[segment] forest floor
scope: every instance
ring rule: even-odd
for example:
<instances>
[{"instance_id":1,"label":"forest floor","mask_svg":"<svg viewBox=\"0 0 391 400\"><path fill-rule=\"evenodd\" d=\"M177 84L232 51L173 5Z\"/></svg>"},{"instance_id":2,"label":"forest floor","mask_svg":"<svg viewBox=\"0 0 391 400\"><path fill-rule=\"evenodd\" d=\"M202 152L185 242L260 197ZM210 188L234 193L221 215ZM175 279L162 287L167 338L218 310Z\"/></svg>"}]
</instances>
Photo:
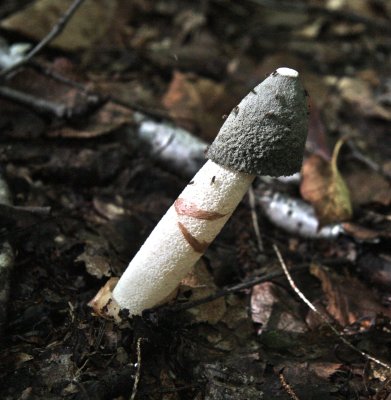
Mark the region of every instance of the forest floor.
<instances>
[{"instance_id":1,"label":"forest floor","mask_svg":"<svg viewBox=\"0 0 391 400\"><path fill-rule=\"evenodd\" d=\"M22 44L37 44L59 20L71 2L62 0L6 1L0 4L0 265L9 256L8 272L0 272L1 298L0 399L162 399L166 400L339 399L391 400L391 72L391 4L386 0L295 1L249 0L238 2L223 0L184 0L84 1L56 39L14 73L1 75L26 49ZM247 195L194 272L182 284L177 298L164 306L118 324L94 315L88 303L110 277L120 276L145 239L205 159L202 151L216 136L225 116L266 76L282 65L297 69L309 97L309 134L301 177L284 180L257 177L251 198ZM315 312L297 295L285 275L274 249L278 247L297 287L319 312Z\"/></svg>"}]
</instances>

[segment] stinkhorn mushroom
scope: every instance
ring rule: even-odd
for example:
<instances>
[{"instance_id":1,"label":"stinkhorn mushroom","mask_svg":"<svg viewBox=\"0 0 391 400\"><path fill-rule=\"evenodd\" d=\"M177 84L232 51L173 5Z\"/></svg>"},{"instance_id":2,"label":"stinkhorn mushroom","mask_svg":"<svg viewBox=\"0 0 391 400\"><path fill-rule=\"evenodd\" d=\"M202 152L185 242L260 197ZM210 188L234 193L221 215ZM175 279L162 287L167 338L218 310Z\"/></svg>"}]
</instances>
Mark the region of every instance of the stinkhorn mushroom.
<instances>
[{"instance_id":1,"label":"stinkhorn mushroom","mask_svg":"<svg viewBox=\"0 0 391 400\"><path fill-rule=\"evenodd\" d=\"M215 140L207 151L208 160L186 187L163 217L135 256L118 282L110 280L90 303L96 313L117 318L119 310L127 310L130 315L139 315L146 309L151 308L163 302L178 286L180 282L202 255L230 217L248 189L256 175L283 176L290 175L300 170L302 161L307 132L307 109L305 92L298 78L298 72L289 68L279 68L248 94L230 113Z\"/></svg>"}]
</instances>

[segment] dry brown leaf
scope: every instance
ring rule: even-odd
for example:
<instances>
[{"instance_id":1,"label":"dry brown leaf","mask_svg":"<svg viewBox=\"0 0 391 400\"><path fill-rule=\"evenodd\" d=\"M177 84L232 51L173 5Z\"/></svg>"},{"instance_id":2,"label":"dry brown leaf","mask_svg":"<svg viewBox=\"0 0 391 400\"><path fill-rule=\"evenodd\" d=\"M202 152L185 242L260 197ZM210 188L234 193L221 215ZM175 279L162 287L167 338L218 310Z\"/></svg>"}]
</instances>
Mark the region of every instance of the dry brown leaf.
<instances>
[{"instance_id":1,"label":"dry brown leaf","mask_svg":"<svg viewBox=\"0 0 391 400\"><path fill-rule=\"evenodd\" d=\"M171 117L175 120L177 124L186 129L193 132L200 132L201 136L208 140L214 138L222 123L221 117L224 113L228 114L234 105L233 99L227 94L223 85L205 78L194 78L194 75L175 72L168 90L162 100L164 107L168 110Z\"/></svg>"},{"instance_id":2,"label":"dry brown leaf","mask_svg":"<svg viewBox=\"0 0 391 400\"><path fill-rule=\"evenodd\" d=\"M0 116L0 126L3 127L2 132L2 137L19 138L33 138L41 136L44 132L46 128L46 124L45 120L32 111L26 108L4 100L0 100L0 107L1 111ZM7 126L7 130L3 128Z\"/></svg>"},{"instance_id":3,"label":"dry brown leaf","mask_svg":"<svg viewBox=\"0 0 391 400\"><path fill-rule=\"evenodd\" d=\"M370 229L360 225L351 222L341 223L345 233L353 237L359 241L367 241L369 242L378 240L381 237L390 237L391 233L386 232L381 230Z\"/></svg>"},{"instance_id":4,"label":"dry brown leaf","mask_svg":"<svg viewBox=\"0 0 391 400\"><path fill-rule=\"evenodd\" d=\"M201 259L192 269L181 282L178 297L183 296L191 291L190 296L184 296L190 301L194 301L205 297L214 293L218 289L214 283L213 278L209 272L204 262ZM208 322L211 324L215 324L220 321L226 311L225 298L220 298L211 302L207 302L196 307L189 309L189 313L191 313L195 321L200 322Z\"/></svg>"},{"instance_id":5,"label":"dry brown leaf","mask_svg":"<svg viewBox=\"0 0 391 400\"><path fill-rule=\"evenodd\" d=\"M367 318L371 319L380 314L391 316L391 310L384 308L369 289L355 277L351 276L343 276L314 264L310 268L311 273L321 281L322 285L322 289L325 295L327 302L327 312L342 326L350 325L361 319Z\"/></svg>"},{"instance_id":6,"label":"dry brown leaf","mask_svg":"<svg viewBox=\"0 0 391 400\"><path fill-rule=\"evenodd\" d=\"M282 330L285 332L306 332L307 326L300 316L299 308L300 306L296 299L288 295L284 289L271 282L266 282L254 286L252 289L251 300L251 312L252 320L256 323L261 324L263 330Z\"/></svg>"},{"instance_id":7,"label":"dry brown leaf","mask_svg":"<svg viewBox=\"0 0 391 400\"><path fill-rule=\"evenodd\" d=\"M312 155L303 163L301 187L300 188L302 197L313 205L319 221L319 227L332 223L350 220L352 213L352 209L349 191L344 181L337 168L337 159L341 145L344 143L341 139L335 146L331 162L329 162L317 155Z\"/></svg>"},{"instance_id":8,"label":"dry brown leaf","mask_svg":"<svg viewBox=\"0 0 391 400\"><path fill-rule=\"evenodd\" d=\"M108 242L102 237L82 232L80 237L83 239L85 247L83 252L79 254L75 261L84 262L86 269L89 274L98 278L99 279L103 278L104 276L109 277L111 276L111 272L109 256L107 254L107 249L109 246Z\"/></svg>"},{"instance_id":9,"label":"dry brown leaf","mask_svg":"<svg viewBox=\"0 0 391 400\"><path fill-rule=\"evenodd\" d=\"M176 388L174 379L170 373L171 372L167 369L162 369L160 372L160 383L162 390L163 394L162 395L162 400L177 400L179 399L179 395L177 391L175 390ZM168 391L165 394L164 391Z\"/></svg>"},{"instance_id":10,"label":"dry brown leaf","mask_svg":"<svg viewBox=\"0 0 391 400\"><path fill-rule=\"evenodd\" d=\"M391 204L391 184L383 177L380 174L366 168L366 169L357 166L346 175L345 176L346 182L350 190L352 203L355 205L361 205L371 203L378 203L387 206Z\"/></svg>"},{"instance_id":11,"label":"dry brown leaf","mask_svg":"<svg viewBox=\"0 0 391 400\"><path fill-rule=\"evenodd\" d=\"M366 252L359 257L357 263L357 269L363 279L368 282L380 288L385 289L389 292L391 291L391 255L387 254L383 254L376 252L372 253L370 252Z\"/></svg>"},{"instance_id":12,"label":"dry brown leaf","mask_svg":"<svg viewBox=\"0 0 391 400\"><path fill-rule=\"evenodd\" d=\"M67 51L71 51L88 48L94 43L105 35L107 31L113 24L113 17L118 6L117 1L109 0L86 0L80 7L71 19L62 33L53 41L52 45ZM40 40L48 34L71 4L73 0L38 0L22 10L3 20L0 24L2 28L14 31L31 38L35 40Z\"/></svg>"},{"instance_id":13,"label":"dry brown leaf","mask_svg":"<svg viewBox=\"0 0 391 400\"><path fill-rule=\"evenodd\" d=\"M338 81L338 86L341 96L345 101L358 110L359 113L365 116L383 119L389 121L391 120L391 109L383 106L378 102L374 95L374 90L369 82L359 78L344 77Z\"/></svg>"},{"instance_id":14,"label":"dry brown leaf","mask_svg":"<svg viewBox=\"0 0 391 400\"><path fill-rule=\"evenodd\" d=\"M81 138L89 138L101 136L110 133L124 125L131 122L133 113L125 107L109 102L108 102L89 117L84 119L79 125L74 124L73 126L67 125L62 127L50 129L47 136L54 137Z\"/></svg>"}]
</instances>

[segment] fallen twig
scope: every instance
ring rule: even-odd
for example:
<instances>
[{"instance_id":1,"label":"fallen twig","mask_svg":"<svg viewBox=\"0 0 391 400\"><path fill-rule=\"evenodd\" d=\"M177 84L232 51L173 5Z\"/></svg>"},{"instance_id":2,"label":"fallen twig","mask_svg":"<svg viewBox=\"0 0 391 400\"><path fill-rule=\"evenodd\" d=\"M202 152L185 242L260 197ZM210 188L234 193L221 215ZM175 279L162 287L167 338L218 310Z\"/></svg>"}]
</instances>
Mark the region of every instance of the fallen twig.
<instances>
[{"instance_id":1,"label":"fallen twig","mask_svg":"<svg viewBox=\"0 0 391 400\"><path fill-rule=\"evenodd\" d=\"M136 368L137 368L133 386L132 392L129 400L134 400L136 396L139 382L141 373L141 342L147 339L140 337L137 340L136 346L137 356L137 361Z\"/></svg>"},{"instance_id":2,"label":"fallen twig","mask_svg":"<svg viewBox=\"0 0 391 400\"><path fill-rule=\"evenodd\" d=\"M391 366L388 364L372 356L367 353L362 351L355 346L351 343L331 324L329 322L326 316L319 311L305 296L296 285L285 263L277 245L273 244L273 247L282 268L284 272L291 287L294 291L307 306L321 318L324 322L338 337L343 343L356 352L357 352L365 358L391 371Z\"/></svg>"},{"instance_id":3,"label":"fallen twig","mask_svg":"<svg viewBox=\"0 0 391 400\"><path fill-rule=\"evenodd\" d=\"M45 99L34 96L6 86L0 86L0 97L26 107L41 115L59 118L59 119L66 118L73 118L77 116L85 114L92 107L96 106L100 99L96 97L89 97L87 102L83 107L75 108L69 107L63 104L59 104Z\"/></svg>"},{"instance_id":4,"label":"fallen twig","mask_svg":"<svg viewBox=\"0 0 391 400\"><path fill-rule=\"evenodd\" d=\"M129 109L133 111L137 111L144 114L160 119L171 120L169 113L163 109L151 108L143 106L129 100L125 101L112 95L103 95L90 89L81 83L80 83L46 67L37 62L32 62L31 67L38 72L41 73L54 81L56 81L68 86L78 89L82 93L89 96L95 96L99 98L104 98L107 100L109 100L115 104L122 106Z\"/></svg>"},{"instance_id":5,"label":"fallen twig","mask_svg":"<svg viewBox=\"0 0 391 400\"><path fill-rule=\"evenodd\" d=\"M200 299L191 302L187 302L182 304L176 304L172 306L166 305L154 308L146 311L148 313L160 310L162 311L177 312L187 310L209 302L213 301L217 299L228 295L234 293L250 288L258 284L272 280L283 276L284 274L281 272L275 272L259 277L255 277L241 283L223 288L210 295ZM294 269L293 273L298 272L308 267L307 263L302 265Z\"/></svg>"},{"instance_id":6,"label":"fallen twig","mask_svg":"<svg viewBox=\"0 0 391 400\"><path fill-rule=\"evenodd\" d=\"M74 1L55 25L52 29L31 51L24 57L14 64L0 71L0 78L9 76L11 72L15 71L21 67L29 61L46 46L56 38L64 29L74 14L84 1L85 0L74 0Z\"/></svg>"},{"instance_id":7,"label":"fallen twig","mask_svg":"<svg viewBox=\"0 0 391 400\"><path fill-rule=\"evenodd\" d=\"M51 207L37 207L21 206L17 206L5 204L0 204L0 216L9 219L16 220L27 217L36 216L48 216L51 211Z\"/></svg>"},{"instance_id":8,"label":"fallen twig","mask_svg":"<svg viewBox=\"0 0 391 400\"><path fill-rule=\"evenodd\" d=\"M367 166L369 168L375 172L381 175L386 179L391 182L391 173L388 172L384 170L384 168L375 161L363 153L359 148L354 141L355 140L349 140L348 139L347 144L352 153L352 156L357 160L361 162Z\"/></svg>"},{"instance_id":9,"label":"fallen twig","mask_svg":"<svg viewBox=\"0 0 391 400\"><path fill-rule=\"evenodd\" d=\"M300 400L298 396L296 394L291 386L286 380L284 374L283 376L283 371L280 371L279 374L279 379L283 388L288 394L291 398L293 400Z\"/></svg>"},{"instance_id":10,"label":"fallen twig","mask_svg":"<svg viewBox=\"0 0 391 400\"><path fill-rule=\"evenodd\" d=\"M25 106L39 114L48 115L54 115L55 117L62 118L68 114L67 107L64 105L55 103L11 88L6 86L0 86L0 97L4 99L9 100L20 105Z\"/></svg>"}]
</instances>

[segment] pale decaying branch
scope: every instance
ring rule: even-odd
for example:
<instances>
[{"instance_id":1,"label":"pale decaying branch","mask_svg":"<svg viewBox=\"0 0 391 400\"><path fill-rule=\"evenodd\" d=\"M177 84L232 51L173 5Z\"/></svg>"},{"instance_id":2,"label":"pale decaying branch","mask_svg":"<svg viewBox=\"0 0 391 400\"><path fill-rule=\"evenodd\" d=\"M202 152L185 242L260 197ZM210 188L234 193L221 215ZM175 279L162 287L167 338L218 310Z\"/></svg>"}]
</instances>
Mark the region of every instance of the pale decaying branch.
<instances>
[{"instance_id":1,"label":"pale decaying branch","mask_svg":"<svg viewBox=\"0 0 391 400\"><path fill-rule=\"evenodd\" d=\"M315 239L334 239L339 235L344 233L344 227L340 224L335 224L327 225L319 229L319 222L314 210L313 206L298 198L294 198L287 194L280 192L276 192L264 187L259 187L256 192L257 196L257 200L267 218L276 226L291 234L297 235L304 238Z\"/></svg>"},{"instance_id":2,"label":"pale decaying branch","mask_svg":"<svg viewBox=\"0 0 391 400\"><path fill-rule=\"evenodd\" d=\"M183 129L175 126L167 122L157 122L140 113L135 113L134 116L135 121L138 125L136 132L131 131L128 135L128 143L137 148L142 148L144 152L150 157L159 161L169 168L185 177L190 178L200 169L205 162L205 152L207 148L207 143Z\"/></svg>"},{"instance_id":3,"label":"pale decaying branch","mask_svg":"<svg viewBox=\"0 0 391 400\"><path fill-rule=\"evenodd\" d=\"M245 97L238 106L233 109L207 153L208 160L186 187L158 224L132 261L113 289L113 281L109 281L106 292L95 297L90 303L96 313L119 319L118 314L111 315L109 311L126 310L130 316L140 314L145 310L165 301L176 289L181 281L199 259L227 221L247 191L256 175L285 176L300 170L307 133L307 108L304 90L300 83L297 72L288 68L279 68ZM112 297L107 297L112 288Z\"/></svg>"}]
</instances>

